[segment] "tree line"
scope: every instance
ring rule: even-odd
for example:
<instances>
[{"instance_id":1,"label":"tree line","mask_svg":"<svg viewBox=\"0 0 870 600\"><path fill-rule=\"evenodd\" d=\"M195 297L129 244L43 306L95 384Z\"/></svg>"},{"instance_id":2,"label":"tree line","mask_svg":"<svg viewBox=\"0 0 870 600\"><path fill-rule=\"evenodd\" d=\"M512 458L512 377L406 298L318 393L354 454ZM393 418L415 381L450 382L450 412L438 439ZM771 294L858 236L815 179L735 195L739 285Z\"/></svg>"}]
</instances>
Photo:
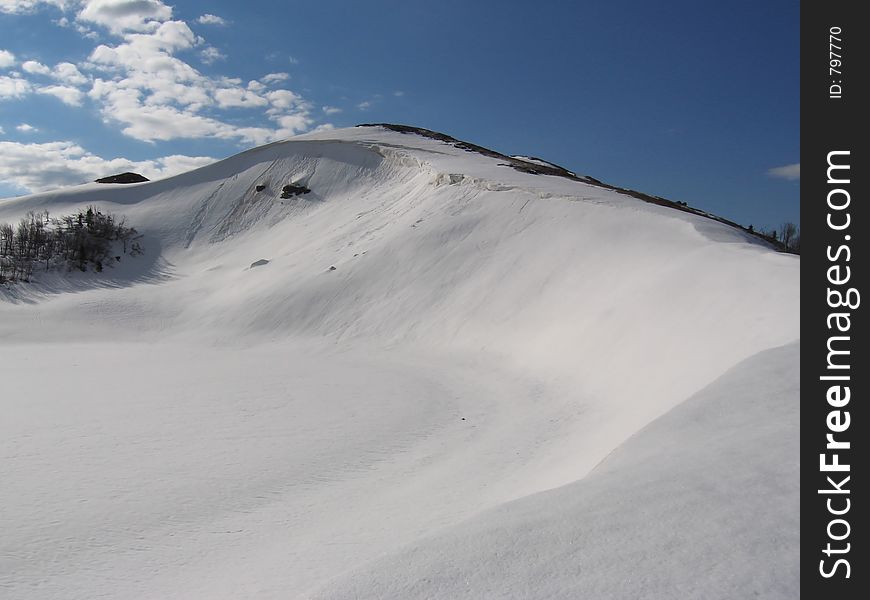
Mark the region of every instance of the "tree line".
<instances>
[{"instance_id":1,"label":"tree line","mask_svg":"<svg viewBox=\"0 0 870 600\"><path fill-rule=\"evenodd\" d=\"M773 228L769 230L755 230L753 225L749 225L748 231L766 238L783 251L794 254L800 254L800 229L796 224L789 222L785 222L778 228Z\"/></svg>"},{"instance_id":2,"label":"tree line","mask_svg":"<svg viewBox=\"0 0 870 600\"><path fill-rule=\"evenodd\" d=\"M16 226L6 223L0 223L0 283L30 280L36 268L47 271L60 269L86 271L90 265L98 273L112 261L119 261L121 257L117 252L134 256L142 252L137 231L112 215L103 213L91 205L87 208L58 218L51 218L48 211L28 213Z\"/></svg>"}]
</instances>

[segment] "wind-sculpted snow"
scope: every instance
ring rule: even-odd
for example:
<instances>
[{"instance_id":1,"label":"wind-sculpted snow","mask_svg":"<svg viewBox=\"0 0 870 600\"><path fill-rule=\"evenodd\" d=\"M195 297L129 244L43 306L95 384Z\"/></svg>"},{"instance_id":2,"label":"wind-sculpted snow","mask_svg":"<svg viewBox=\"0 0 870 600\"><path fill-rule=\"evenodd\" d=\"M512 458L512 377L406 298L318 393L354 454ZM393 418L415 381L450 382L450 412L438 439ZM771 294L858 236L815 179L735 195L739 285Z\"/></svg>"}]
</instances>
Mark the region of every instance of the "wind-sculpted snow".
<instances>
[{"instance_id":1,"label":"wind-sculpted snow","mask_svg":"<svg viewBox=\"0 0 870 600\"><path fill-rule=\"evenodd\" d=\"M5 370L0 439L4 485L0 487L0 589L16 598L170 598L306 598L335 579L355 586L369 561L381 556L379 579L418 541L437 539L507 503L558 487L585 498L584 476L623 442L740 363L799 337L799 258L778 253L740 229L572 178L537 175L505 167L503 158L466 150L444 140L370 127L313 133L261 147L186 174L145 184L96 184L0 202L0 222L14 222L31 209L64 214L90 204L123 218L145 236L139 267L66 279L57 275L4 290L0 302L0 364ZM591 517L564 493L556 489L540 509L547 520ZM684 577L652 538L645 538L643 569ZM512 597L509 560L479 571L497 597ZM608 476L607 498L634 489L629 476ZM794 373L779 369L760 393L792 385ZM629 562L595 581L633 577L645 580ZM498 526L525 532L525 518L508 510ZM579 588L589 581L563 564L563 586ZM714 533L724 539L745 526L732 518ZM772 576L788 590L797 576L786 568ZM756 575L738 561L733 578L748 582ZM796 425L786 420L780 435L797 437ZM732 463L710 456L715 468L729 472ZM442 564L427 556L414 573ZM424 586L425 597L453 597ZM748 474L771 467L747 461ZM606 518L622 524L616 507Z\"/></svg>"},{"instance_id":2,"label":"wind-sculpted snow","mask_svg":"<svg viewBox=\"0 0 870 600\"><path fill-rule=\"evenodd\" d=\"M703 600L742 598L791 599L799 597L799 348L796 343L751 357L672 411L647 426L612 453L584 480L501 506L408 545L395 554L364 565L318 592L316 598L561 598Z\"/></svg>"}]
</instances>

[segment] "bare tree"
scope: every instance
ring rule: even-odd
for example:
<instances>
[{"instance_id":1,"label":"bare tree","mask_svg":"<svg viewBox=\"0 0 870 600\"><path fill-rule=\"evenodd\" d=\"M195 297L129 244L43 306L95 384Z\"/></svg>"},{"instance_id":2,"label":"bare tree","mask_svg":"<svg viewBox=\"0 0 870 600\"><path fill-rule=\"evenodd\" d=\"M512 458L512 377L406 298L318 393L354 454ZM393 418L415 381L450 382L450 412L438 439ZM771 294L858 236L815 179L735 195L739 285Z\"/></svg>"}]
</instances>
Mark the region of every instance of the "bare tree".
<instances>
[{"instance_id":1,"label":"bare tree","mask_svg":"<svg viewBox=\"0 0 870 600\"><path fill-rule=\"evenodd\" d=\"M43 264L46 271L55 268L65 267L70 270L75 268L85 272L91 265L97 272L101 271L114 245L120 242L126 255L128 243L132 242L131 256L142 252L137 241L140 237L135 229L125 226L123 219L119 222L111 215L107 215L89 205L85 210L53 220L47 211L38 213L30 212L14 227L9 224L0 224L0 281L30 280L35 264Z\"/></svg>"},{"instance_id":2,"label":"bare tree","mask_svg":"<svg viewBox=\"0 0 870 600\"><path fill-rule=\"evenodd\" d=\"M795 239L799 237L799 231L797 226L793 223L789 222L785 222L780 226L779 235L780 240L786 251L792 251L795 249L793 246Z\"/></svg>"}]
</instances>

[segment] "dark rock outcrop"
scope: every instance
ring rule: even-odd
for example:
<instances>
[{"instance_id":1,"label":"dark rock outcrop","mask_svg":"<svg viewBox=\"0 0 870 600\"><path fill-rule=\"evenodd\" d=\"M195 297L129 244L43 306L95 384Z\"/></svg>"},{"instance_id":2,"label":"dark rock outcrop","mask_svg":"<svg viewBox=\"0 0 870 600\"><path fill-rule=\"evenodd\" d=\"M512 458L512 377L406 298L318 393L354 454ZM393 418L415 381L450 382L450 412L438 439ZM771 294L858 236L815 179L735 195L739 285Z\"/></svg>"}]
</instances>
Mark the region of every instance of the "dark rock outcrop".
<instances>
[{"instance_id":1,"label":"dark rock outcrop","mask_svg":"<svg viewBox=\"0 0 870 600\"><path fill-rule=\"evenodd\" d=\"M124 173L113 175L95 180L96 183L117 183L124 184L145 182L149 181L149 179L139 174L131 172L124 172Z\"/></svg>"},{"instance_id":2,"label":"dark rock outcrop","mask_svg":"<svg viewBox=\"0 0 870 600\"><path fill-rule=\"evenodd\" d=\"M283 186L281 195L280 197L284 199L290 198L294 196L310 193L311 191L310 189L302 185L296 184L290 184Z\"/></svg>"}]
</instances>

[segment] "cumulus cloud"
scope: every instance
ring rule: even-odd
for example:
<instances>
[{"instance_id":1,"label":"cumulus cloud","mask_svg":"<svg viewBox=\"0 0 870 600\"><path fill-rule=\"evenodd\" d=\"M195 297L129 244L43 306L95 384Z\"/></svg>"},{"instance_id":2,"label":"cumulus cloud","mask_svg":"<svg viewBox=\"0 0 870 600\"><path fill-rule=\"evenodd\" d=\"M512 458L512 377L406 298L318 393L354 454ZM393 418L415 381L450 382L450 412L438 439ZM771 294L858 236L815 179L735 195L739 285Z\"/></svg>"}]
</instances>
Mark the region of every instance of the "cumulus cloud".
<instances>
[{"instance_id":1,"label":"cumulus cloud","mask_svg":"<svg viewBox=\"0 0 870 600\"><path fill-rule=\"evenodd\" d=\"M82 9L77 16L78 21L90 22L101 26L116 34L133 31L138 32L145 32L152 31L161 23L169 20L172 16L172 8L158 0L86 0Z\"/></svg>"},{"instance_id":2,"label":"cumulus cloud","mask_svg":"<svg viewBox=\"0 0 870 600\"><path fill-rule=\"evenodd\" d=\"M769 169L767 172L768 176L790 180L800 180L800 164L796 163Z\"/></svg>"},{"instance_id":3,"label":"cumulus cloud","mask_svg":"<svg viewBox=\"0 0 870 600\"><path fill-rule=\"evenodd\" d=\"M53 96L59 99L65 104L72 106L80 106L84 97L84 93L80 90L74 87L61 85L54 85L50 86L45 86L36 88L36 92L40 94L49 95Z\"/></svg>"},{"instance_id":4,"label":"cumulus cloud","mask_svg":"<svg viewBox=\"0 0 870 600\"><path fill-rule=\"evenodd\" d=\"M0 0L0 13L13 14L22 14L34 12L41 5L51 5L63 9L70 3L66 0Z\"/></svg>"},{"instance_id":5,"label":"cumulus cloud","mask_svg":"<svg viewBox=\"0 0 870 600\"><path fill-rule=\"evenodd\" d=\"M8 68L14 66L16 63L15 57L13 53L7 50L0 50L0 68Z\"/></svg>"},{"instance_id":6,"label":"cumulus cloud","mask_svg":"<svg viewBox=\"0 0 870 600\"><path fill-rule=\"evenodd\" d=\"M61 82L71 85L83 85L89 82L88 78L82 74L74 64L67 62L60 62L52 70L51 76Z\"/></svg>"},{"instance_id":7,"label":"cumulus cloud","mask_svg":"<svg viewBox=\"0 0 870 600\"><path fill-rule=\"evenodd\" d=\"M252 91L241 88L234 87L230 88L224 88L216 90L214 96L217 103L220 108L247 108L268 106L269 102L266 98Z\"/></svg>"},{"instance_id":8,"label":"cumulus cloud","mask_svg":"<svg viewBox=\"0 0 870 600\"><path fill-rule=\"evenodd\" d=\"M27 73L52 77L60 82L70 85L82 85L88 82L88 78L83 75L74 64L67 62L63 62L56 65L53 69L37 61L30 60L22 63L22 69Z\"/></svg>"},{"instance_id":9,"label":"cumulus cloud","mask_svg":"<svg viewBox=\"0 0 870 600\"><path fill-rule=\"evenodd\" d=\"M99 35L95 31L79 22L71 20L65 16L52 22L60 27L67 28L71 28L84 37L88 39L95 40L99 39Z\"/></svg>"},{"instance_id":10,"label":"cumulus cloud","mask_svg":"<svg viewBox=\"0 0 870 600\"><path fill-rule=\"evenodd\" d=\"M290 77L288 73L284 72L279 72L275 73L270 73L264 76L260 80L261 82L268 85L269 84L278 83L286 80Z\"/></svg>"},{"instance_id":11,"label":"cumulus cloud","mask_svg":"<svg viewBox=\"0 0 870 600\"><path fill-rule=\"evenodd\" d=\"M310 119L305 114L291 114L287 115L279 115L274 120L279 124L280 128L277 133L276 138L293 136L309 128L312 124Z\"/></svg>"},{"instance_id":12,"label":"cumulus cloud","mask_svg":"<svg viewBox=\"0 0 870 600\"><path fill-rule=\"evenodd\" d=\"M21 66L22 73L11 71L0 77L0 100L22 98L29 94L51 95L70 106L80 106L86 99L98 109L105 124L115 128L125 135L146 142L214 138L260 144L300 133L314 127L313 106L293 90L285 89L289 74L282 72L270 73L257 80L244 82L239 78L205 75L185 59L193 50L206 65L225 58L221 52L192 31L186 22L173 18L173 8L161 0L70 0L66 15L56 21L57 25L90 31L84 25L105 28L110 36L94 46L87 59L78 63L64 62L52 66L31 59ZM197 22L210 25L227 25L227 20L206 13ZM238 114L240 110L257 111L263 120L253 125ZM34 8L41 3L35 2L27 5Z\"/></svg>"},{"instance_id":13,"label":"cumulus cloud","mask_svg":"<svg viewBox=\"0 0 870 600\"><path fill-rule=\"evenodd\" d=\"M226 59L226 55L222 53L216 48L212 46L208 46L200 51L200 56L203 63L210 65L220 60Z\"/></svg>"},{"instance_id":14,"label":"cumulus cloud","mask_svg":"<svg viewBox=\"0 0 870 600\"><path fill-rule=\"evenodd\" d=\"M273 107L268 111L272 114L284 110L299 108L303 109L307 107L305 102L300 96L289 90L283 89L267 92L265 96Z\"/></svg>"},{"instance_id":15,"label":"cumulus cloud","mask_svg":"<svg viewBox=\"0 0 870 600\"><path fill-rule=\"evenodd\" d=\"M370 101L364 101L357 104L357 108L362 111L368 110L368 109L372 107L372 102Z\"/></svg>"},{"instance_id":16,"label":"cumulus cloud","mask_svg":"<svg viewBox=\"0 0 870 600\"><path fill-rule=\"evenodd\" d=\"M271 73L246 85L239 78L206 76L174 54L178 51L190 49L204 42L181 21L166 21L147 33L126 33L119 44L101 44L94 49L89 58L90 67L105 74L96 78L88 95L99 105L106 122L121 122L123 134L145 141L166 141L179 138L205 138L236 139L247 142L262 143L299 133L312 125L311 106L296 93L285 89L267 91L267 84L276 84L290 77L285 73ZM262 109L276 127L240 127L215 116L214 109Z\"/></svg>"},{"instance_id":17,"label":"cumulus cloud","mask_svg":"<svg viewBox=\"0 0 870 600\"><path fill-rule=\"evenodd\" d=\"M16 126L16 130L23 133L33 133L38 131L38 129L31 125L27 123L22 123Z\"/></svg>"},{"instance_id":18,"label":"cumulus cloud","mask_svg":"<svg viewBox=\"0 0 870 600\"><path fill-rule=\"evenodd\" d=\"M70 141L26 144L14 142L0 141L0 181L14 185L24 191L37 192L92 181L97 178L125 171L138 172L151 179L161 178L188 171L215 162L214 158L178 155L171 155L144 161L134 161L124 158L106 159L88 152L80 146Z\"/></svg>"},{"instance_id":19,"label":"cumulus cloud","mask_svg":"<svg viewBox=\"0 0 870 600\"><path fill-rule=\"evenodd\" d=\"M37 61L30 60L25 62L20 66L25 72L33 74L48 75L51 73L51 69L47 66Z\"/></svg>"},{"instance_id":20,"label":"cumulus cloud","mask_svg":"<svg viewBox=\"0 0 870 600\"><path fill-rule=\"evenodd\" d=\"M16 75L11 76L0 76L0 101L4 100L21 98L30 92L32 89L30 82Z\"/></svg>"},{"instance_id":21,"label":"cumulus cloud","mask_svg":"<svg viewBox=\"0 0 870 600\"><path fill-rule=\"evenodd\" d=\"M96 98L101 102L104 119L108 122L116 121L122 125L122 133L130 137L143 141L167 141L180 138L195 138L214 137L228 139L239 137L248 141L258 141L264 137L259 135L252 137L241 131L236 133L233 126L213 118L204 116L167 104L156 102L150 102L148 98L143 98L139 89L127 88L116 82L103 82L99 80L95 84ZM167 95L176 98L185 98L167 89ZM95 97L93 90L90 96Z\"/></svg>"},{"instance_id":22,"label":"cumulus cloud","mask_svg":"<svg viewBox=\"0 0 870 600\"><path fill-rule=\"evenodd\" d=\"M201 24L209 25L224 26L228 25L228 21L221 17L211 14L204 14L197 19L197 22Z\"/></svg>"},{"instance_id":23,"label":"cumulus cloud","mask_svg":"<svg viewBox=\"0 0 870 600\"><path fill-rule=\"evenodd\" d=\"M337 107L329 106L323 106L322 109L323 112L328 115L337 114L342 112L342 109Z\"/></svg>"}]
</instances>

